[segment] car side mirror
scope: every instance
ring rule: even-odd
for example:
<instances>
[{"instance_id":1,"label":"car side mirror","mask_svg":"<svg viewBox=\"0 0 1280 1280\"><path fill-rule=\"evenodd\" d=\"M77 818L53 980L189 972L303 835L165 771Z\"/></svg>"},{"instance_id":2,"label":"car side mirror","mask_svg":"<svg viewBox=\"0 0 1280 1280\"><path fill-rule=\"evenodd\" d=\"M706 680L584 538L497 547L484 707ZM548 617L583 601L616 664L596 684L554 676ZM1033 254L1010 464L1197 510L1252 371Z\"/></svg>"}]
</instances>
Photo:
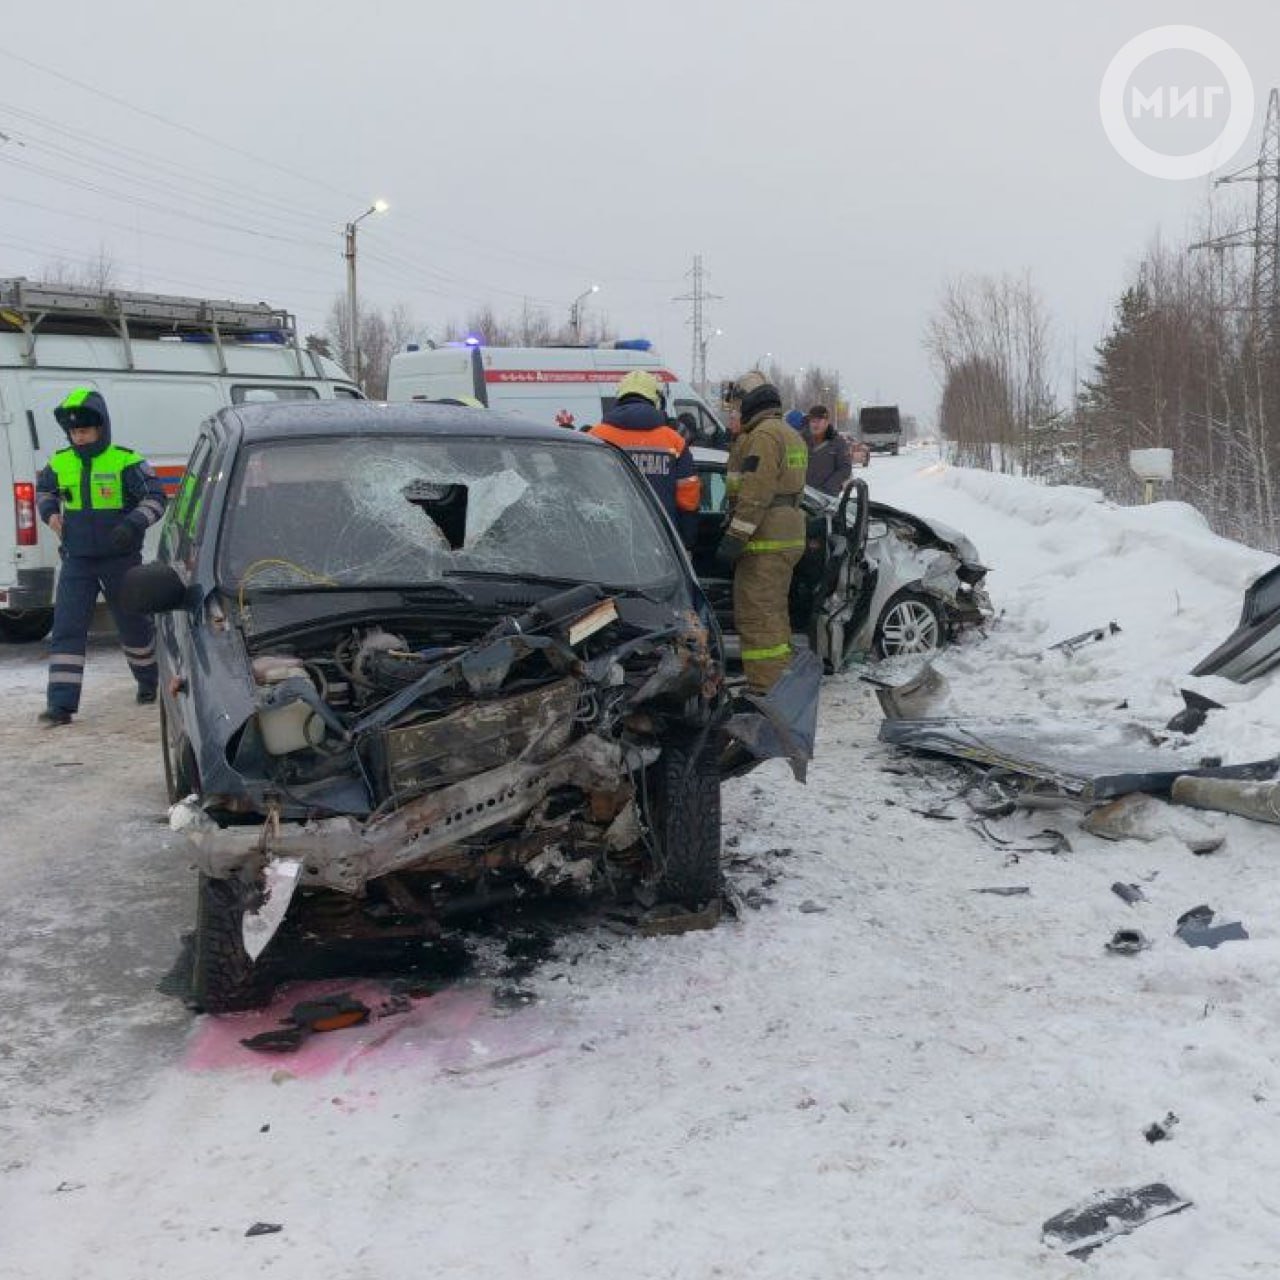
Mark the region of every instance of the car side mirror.
<instances>
[{"instance_id":1,"label":"car side mirror","mask_svg":"<svg viewBox=\"0 0 1280 1280\"><path fill-rule=\"evenodd\" d=\"M160 562L153 562L132 567L125 573L121 587L121 603L126 610L148 616L173 611L184 607L188 598L187 586L171 566Z\"/></svg>"}]
</instances>

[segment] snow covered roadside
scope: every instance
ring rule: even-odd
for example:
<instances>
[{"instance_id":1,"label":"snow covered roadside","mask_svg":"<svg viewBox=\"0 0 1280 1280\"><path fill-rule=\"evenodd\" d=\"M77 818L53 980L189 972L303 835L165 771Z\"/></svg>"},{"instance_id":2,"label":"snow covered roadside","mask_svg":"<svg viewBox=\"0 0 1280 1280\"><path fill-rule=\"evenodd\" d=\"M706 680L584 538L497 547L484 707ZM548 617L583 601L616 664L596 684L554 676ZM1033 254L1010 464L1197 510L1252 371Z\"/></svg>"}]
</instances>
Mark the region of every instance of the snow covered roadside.
<instances>
[{"instance_id":1,"label":"snow covered roadside","mask_svg":"<svg viewBox=\"0 0 1280 1280\"><path fill-rule=\"evenodd\" d=\"M538 1003L511 1011L493 1006L491 983L476 981L416 1004L412 1016L334 1035L288 1059L238 1057L202 1018L180 1049L165 1035L149 1061L132 1056L133 1099L98 1108L90 1094L40 1125L41 1144L0 1163L0 1277L173 1278L242 1275L553 1277L1068 1277L1083 1267L1039 1244L1041 1222L1097 1189L1167 1180L1196 1207L1106 1246L1085 1265L1097 1277L1266 1276L1280 1247L1280 1005L1272 977L1280 956L1279 831L1223 817L1224 851L1198 859L1178 841L1109 844L1070 829L1071 853L1008 853L961 822L927 818L947 792L875 741L879 709L853 674L828 683L818 754L807 789L770 769L729 787L725 800L731 877L773 900L714 932L652 941L599 932L569 937L525 983ZM1271 561L1211 536L1183 509L1112 510L1080 493L917 463L910 455L871 468L873 496L964 529L990 563L1000 626L942 660L958 707L983 714L1049 710L1162 723L1178 706L1179 677L1234 626L1243 585ZM45 1073L117 1071L126 1050L90 1003L35 1072L4 1076L10 1104L35 1108ZM1236 760L1273 754L1278 681L1230 691L1233 706L1209 719L1196 744ZM140 728L103 760L93 799L153 812L156 761ZM1247 924L1251 941L1194 951L1169 934L1177 914L1202 901ZM34 823L0 837L25 901L34 891ZM1067 659L1044 646L1114 617L1123 633ZM132 831L135 871L164 884L162 836ZM1131 959L1101 949L1116 927L1137 925L1156 943ZM1149 1146L1140 1130L1172 1109L1182 1119L1171 1142ZM1142 882L1148 901L1130 909L1109 891L1113 880ZM22 769L5 726L5 782ZM279 1235L243 1237L257 1219L284 1225ZM1000 898L973 890L1016 884L1031 894ZM93 888L93 864L77 855L71 870Z\"/></svg>"}]
</instances>

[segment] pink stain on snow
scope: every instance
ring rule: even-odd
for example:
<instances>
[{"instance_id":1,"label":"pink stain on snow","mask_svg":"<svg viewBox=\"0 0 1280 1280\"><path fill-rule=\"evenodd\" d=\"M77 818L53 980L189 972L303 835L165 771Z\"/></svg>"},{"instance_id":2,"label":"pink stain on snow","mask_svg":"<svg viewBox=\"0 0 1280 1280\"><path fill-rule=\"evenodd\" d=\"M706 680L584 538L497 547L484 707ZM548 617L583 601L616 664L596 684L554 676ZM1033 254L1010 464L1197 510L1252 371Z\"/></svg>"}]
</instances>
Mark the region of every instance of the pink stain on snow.
<instances>
[{"instance_id":1,"label":"pink stain on snow","mask_svg":"<svg viewBox=\"0 0 1280 1280\"><path fill-rule=\"evenodd\" d=\"M490 986L464 984L446 988L431 996L412 1000L409 1010L380 1017L377 1010L389 999L387 989L375 983L332 981L295 984L282 988L269 1008L248 1013L199 1018L183 1059L183 1067L194 1072L257 1071L269 1075L279 1069L296 1078L310 1079L407 1064L428 1065L449 1074L465 1074L543 1054L555 1046L557 1032L536 1007L509 1013L494 1009ZM245 1048L240 1042L262 1032L281 1028L291 1009L300 1001L345 991L369 1006L373 1013L369 1021L358 1026L309 1035L298 1050L288 1053L265 1053Z\"/></svg>"}]
</instances>

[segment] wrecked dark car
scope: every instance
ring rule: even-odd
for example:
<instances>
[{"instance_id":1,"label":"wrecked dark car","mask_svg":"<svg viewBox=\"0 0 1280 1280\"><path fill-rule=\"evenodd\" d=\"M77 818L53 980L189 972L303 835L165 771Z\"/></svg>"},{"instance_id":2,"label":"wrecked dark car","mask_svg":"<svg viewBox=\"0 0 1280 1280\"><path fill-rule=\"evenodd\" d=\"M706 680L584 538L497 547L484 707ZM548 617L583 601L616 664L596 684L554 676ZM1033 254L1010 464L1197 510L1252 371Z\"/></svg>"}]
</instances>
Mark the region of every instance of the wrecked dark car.
<instances>
[{"instance_id":1,"label":"wrecked dark car","mask_svg":"<svg viewBox=\"0 0 1280 1280\"><path fill-rule=\"evenodd\" d=\"M131 571L132 602L157 616L164 763L173 827L187 836L200 875L193 994L211 1012L262 1004L272 984L264 960L288 916L294 932L436 936L450 912L538 888L584 895L622 882L649 886L652 899L690 911L709 910L720 894L720 776L797 747L725 690L721 633L675 535L643 477L621 452L583 436L469 408L344 402L229 407L204 424L161 538L159 560Z\"/></svg>"},{"instance_id":2,"label":"wrecked dark car","mask_svg":"<svg viewBox=\"0 0 1280 1280\"><path fill-rule=\"evenodd\" d=\"M994 614L985 584L988 571L970 540L949 526L870 500L866 482L855 478L838 497L807 488L800 499L807 522L807 548L793 575L790 596L791 625L830 670L839 670L858 653L884 658L931 653L943 647L965 629L984 625ZM694 448L695 463L702 480L702 497L693 556L695 568L721 623L732 654L737 650L732 620L732 584L717 564L715 550L721 535L727 499L724 476L728 455L720 450Z\"/></svg>"}]
</instances>

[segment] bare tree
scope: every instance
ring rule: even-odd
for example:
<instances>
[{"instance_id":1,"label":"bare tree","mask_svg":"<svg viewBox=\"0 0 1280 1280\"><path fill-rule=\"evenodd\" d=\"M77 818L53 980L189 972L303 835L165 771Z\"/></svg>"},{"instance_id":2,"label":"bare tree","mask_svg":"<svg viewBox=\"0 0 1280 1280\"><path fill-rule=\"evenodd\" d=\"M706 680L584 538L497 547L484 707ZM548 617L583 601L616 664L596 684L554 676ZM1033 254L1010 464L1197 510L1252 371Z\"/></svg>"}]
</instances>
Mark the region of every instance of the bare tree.
<instances>
[{"instance_id":1,"label":"bare tree","mask_svg":"<svg viewBox=\"0 0 1280 1280\"><path fill-rule=\"evenodd\" d=\"M399 303L385 313L379 307L361 306L359 317L359 338L361 362L361 388L370 398L379 399L385 398L391 356L411 342L427 340L425 329L415 321L407 305ZM353 374L355 365L354 352L350 351L347 296L343 294L336 297L331 307L323 335L317 337L344 369Z\"/></svg>"},{"instance_id":2,"label":"bare tree","mask_svg":"<svg viewBox=\"0 0 1280 1280\"><path fill-rule=\"evenodd\" d=\"M41 271L43 281L48 284L89 289L103 294L120 289L119 269L115 258L105 243L100 243L96 253L77 265L62 259L48 260L43 265Z\"/></svg>"},{"instance_id":3,"label":"bare tree","mask_svg":"<svg viewBox=\"0 0 1280 1280\"><path fill-rule=\"evenodd\" d=\"M941 430L986 465L1004 471L1035 471L1051 448L1061 422L1052 391L1051 326L1046 306L1028 276L968 277L947 283L938 310L928 323L925 344L941 383L946 418L964 437L953 437L945 425Z\"/></svg>"}]
</instances>

